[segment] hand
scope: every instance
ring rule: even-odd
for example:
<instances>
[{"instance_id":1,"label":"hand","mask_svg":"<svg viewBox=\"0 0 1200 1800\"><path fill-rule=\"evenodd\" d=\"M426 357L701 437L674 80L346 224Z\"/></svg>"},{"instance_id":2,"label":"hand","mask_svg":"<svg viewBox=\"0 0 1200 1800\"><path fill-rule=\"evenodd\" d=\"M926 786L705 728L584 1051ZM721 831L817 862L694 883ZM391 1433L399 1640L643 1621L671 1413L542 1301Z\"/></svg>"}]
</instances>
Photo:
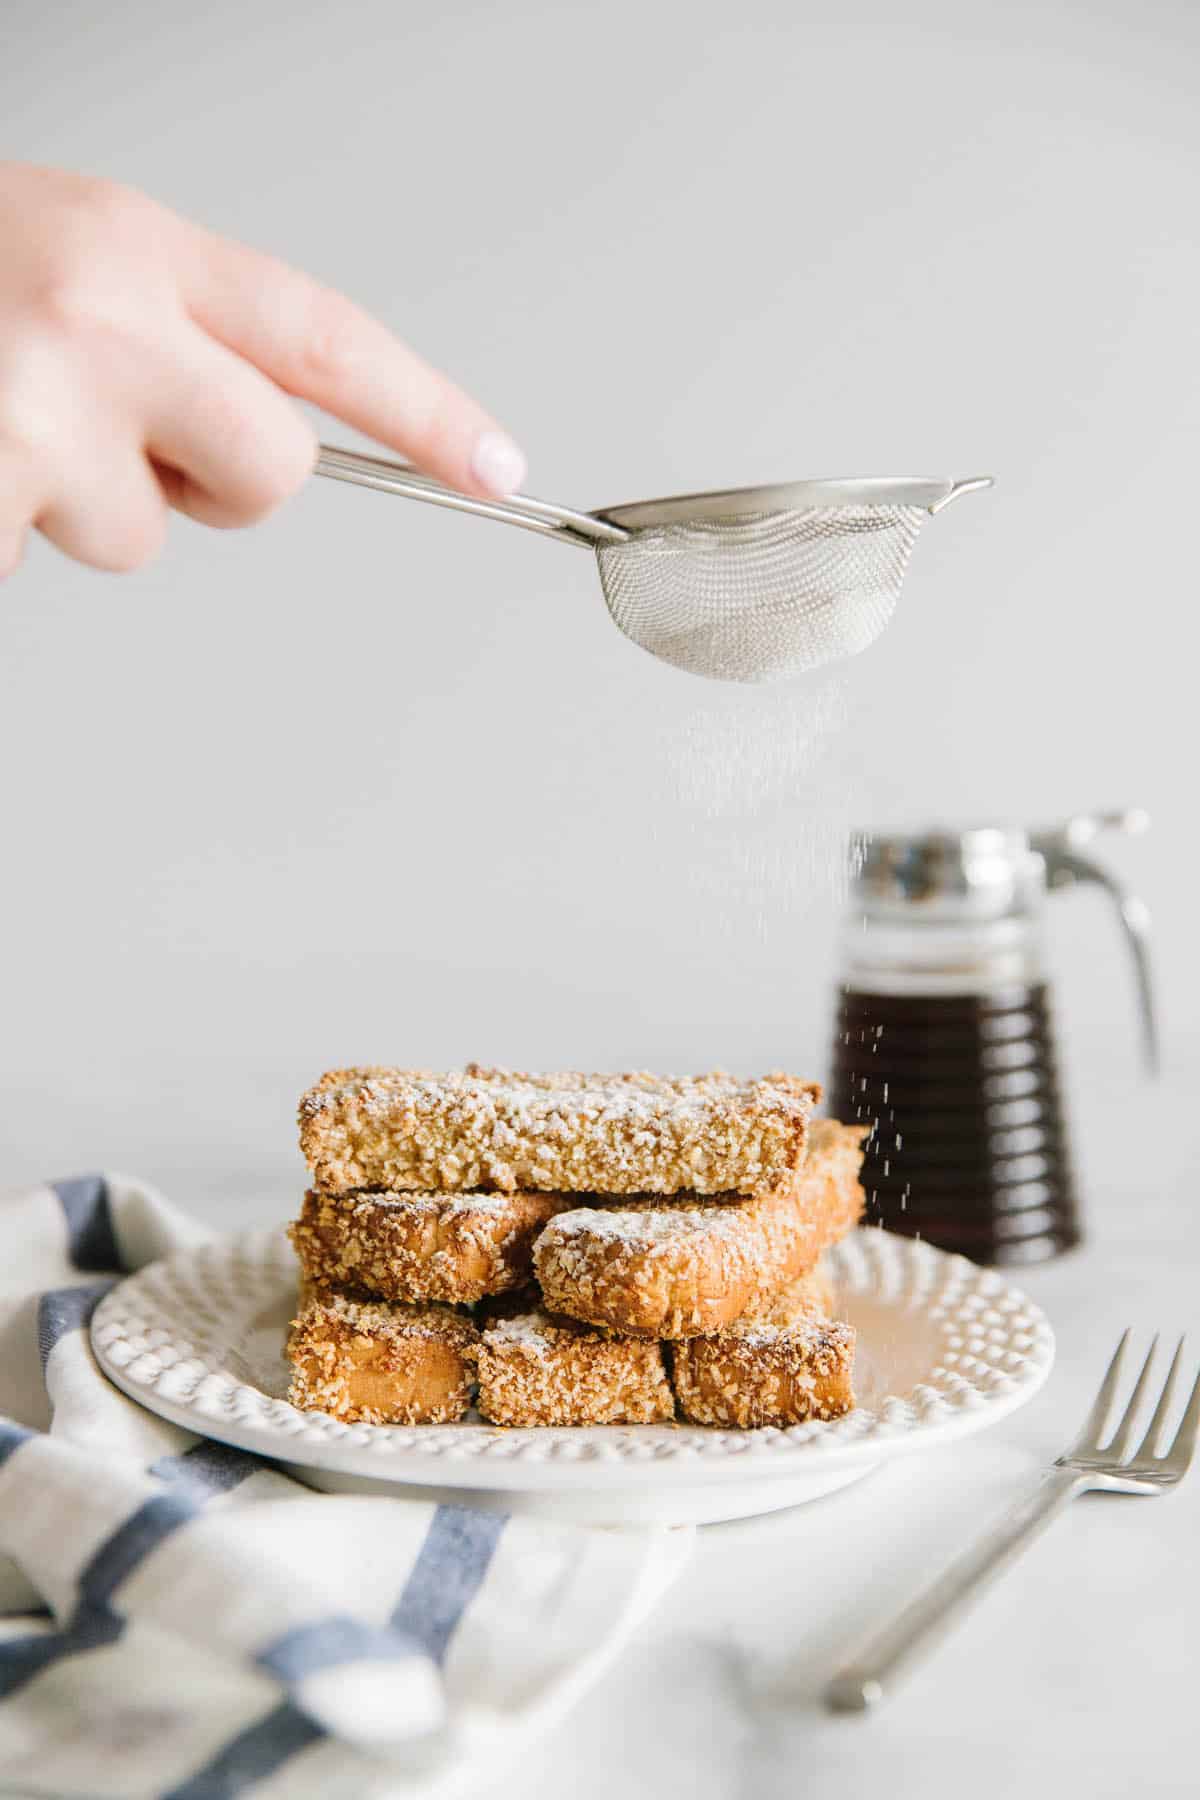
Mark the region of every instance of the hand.
<instances>
[{"instance_id":1,"label":"hand","mask_svg":"<svg viewBox=\"0 0 1200 1800\"><path fill-rule=\"evenodd\" d=\"M525 475L521 453L476 404L347 299L272 258L220 238L174 215L135 190L58 171L0 163L0 579L17 567L31 525L76 559L102 569L125 570L145 564L162 546L169 506L209 525L229 527L255 523L298 489L312 472L316 447L312 427L286 396L311 400L453 486L481 496L515 492Z\"/></svg>"}]
</instances>

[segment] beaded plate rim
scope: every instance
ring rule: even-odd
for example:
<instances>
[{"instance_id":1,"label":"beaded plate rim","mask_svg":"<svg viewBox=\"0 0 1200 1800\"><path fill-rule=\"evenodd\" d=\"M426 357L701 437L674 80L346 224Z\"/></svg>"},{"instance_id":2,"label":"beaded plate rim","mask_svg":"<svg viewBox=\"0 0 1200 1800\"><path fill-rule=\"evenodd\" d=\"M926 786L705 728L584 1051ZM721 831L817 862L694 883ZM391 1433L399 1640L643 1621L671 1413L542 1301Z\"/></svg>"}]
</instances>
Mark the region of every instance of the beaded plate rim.
<instances>
[{"instance_id":1,"label":"beaded plate rim","mask_svg":"<svg viewBox=\"0 0 1200 1800\"><path fill-rule=\"evenodd\" d=\"M849 1464L873 1465L894 1454L926 1448L988 1427L1033 1397L1051 1372L1054 1335L1042 1310L995 1272L916 1240L865 1227L827 1254L826 1264L843 1297L884 1306L896 1331L915 1322L933 1335L937 1350L922 1379L833 1421L738 1431L681 1424L524 1429L496 1427L481 1421L409 1427L349 1424L295 1407L239 1377L235 1368L250 1317L295 1288L295 1258L282 1231L271 1227L220 1239L161 1260L124 1279L101 1300L92 1319L91 1340L99 1365L116 1386L151 1411L197 1433L286 1462L399 1482L482 1488L576 1489L665 1483L694 1485L729 1478L786 1476Z\"/></svg>"}]
</instances>

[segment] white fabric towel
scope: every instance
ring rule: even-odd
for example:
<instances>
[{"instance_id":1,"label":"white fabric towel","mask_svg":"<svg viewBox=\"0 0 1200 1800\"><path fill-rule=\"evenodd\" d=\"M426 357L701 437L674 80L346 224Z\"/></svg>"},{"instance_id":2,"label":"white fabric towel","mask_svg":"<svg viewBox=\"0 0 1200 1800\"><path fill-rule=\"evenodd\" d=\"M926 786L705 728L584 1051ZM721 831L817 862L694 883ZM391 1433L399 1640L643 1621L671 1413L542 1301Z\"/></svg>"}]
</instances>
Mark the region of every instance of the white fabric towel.
<instances>
[{"instance_id":1,"label":"white fabric towel","mask_svg":"<svg viewBox=\"0 0 1200 1800\"><path fill-rule=\"evenodd\" d=\"M137 1180L91 1176L0 1196L0 1784L6 1792L113 1800L283 1800L469 1794L586 1689L683 1565L693 1542L690 1530L602 1531L404 1499L318 1495L257 1456L193 1435L146 1412L107 1383L92 1357L87 1329L94 1306L120 1274L210 1235Z\"/></svg>"}]
</instances>

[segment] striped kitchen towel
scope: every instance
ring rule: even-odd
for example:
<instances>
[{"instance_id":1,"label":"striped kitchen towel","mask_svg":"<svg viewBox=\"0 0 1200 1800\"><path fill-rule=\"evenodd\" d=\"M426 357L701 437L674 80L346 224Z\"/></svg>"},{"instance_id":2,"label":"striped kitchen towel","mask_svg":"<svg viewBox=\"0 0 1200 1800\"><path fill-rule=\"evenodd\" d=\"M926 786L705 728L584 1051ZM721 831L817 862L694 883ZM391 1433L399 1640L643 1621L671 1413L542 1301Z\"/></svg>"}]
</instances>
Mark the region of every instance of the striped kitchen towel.
<instances>
[{"instance_id":1,"label":"striped kitchen towel","mask_svg":"<svg viewBox=\"0 0 1200 1800\"><path fill-rule=\"evenodd\" d=\"M107 1383L92 1358L87 1330L92 1310L119 1274L209 1235L146 1186L130 1179L87 1177L0 1196L0 1788L5 1792L127 1800L219 1800L244 1793L266 1800L472 1793L590 1684L684 1563L690 1531L601 1531L403 1499L318 1495L256 1456L194 1436L146 1412Z\"/></svg>"}]
</instances>

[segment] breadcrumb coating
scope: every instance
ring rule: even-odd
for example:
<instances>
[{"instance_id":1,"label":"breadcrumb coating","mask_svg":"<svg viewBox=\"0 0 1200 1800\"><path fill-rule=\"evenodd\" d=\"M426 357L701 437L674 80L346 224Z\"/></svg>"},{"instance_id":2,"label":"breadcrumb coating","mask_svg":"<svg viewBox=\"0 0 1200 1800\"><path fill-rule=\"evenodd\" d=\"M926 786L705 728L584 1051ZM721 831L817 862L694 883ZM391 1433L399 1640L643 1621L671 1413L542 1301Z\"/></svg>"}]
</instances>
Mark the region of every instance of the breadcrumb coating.
<instances>
[{"instance_id":1,"label":"breadcrumb coating","mask_svg":"<svg viewBox=\"0 0 1200 1800\"><path fill-rule=\"evenodd\" d=\"M548 1221L570 1203L552 1194L445 1194L413 1193L325 1195L314 1190L307 1193L300 1216L288 1229L304 1275L317 1284L355 1290L388 1300L412 1302L436 1301L465 1304L516 1289L529 1281L533 1240Z\"/></svg>"},{"instance_id":2,"label":"breadcrumb coating","mask_svg":"<svg viewBox=\"0 0 1200 1800\"><path fill-rule=\"evenodd\" d=\"M823 1250L846 1234L861 1214L864 1196L859 1180L865 1129L819 1120L812 1128L808 1160L787 1191L751 1200L663 1200L649 1196L617 1206L586 1206L559 1213L539 1236L534 1248L534 1267L547 1307L590 1324L637 1336L674 1340L715 1332L754 1308L765 1309L783 1286L813 1268Z\"/></svg>"},{"instance_id":3,"label":"breadcrumb coating","mask_svg":"<svg viewBox=\"0 0 1200 1800\"><path fill-rule=\"evenodd\" d=\"M786 1289L766 1308L747 1315L719 1333L693 1338L674 1347L673 1385L682 1415L693 1423L731 1428L782 1426L842 1416L855 1406L852 1382L855 1331L847 1324L830 1320L824 1313L833 1300L826 1280L806 1276Z\"/></svg>"},{"instance_id":4,"label":"breadcrumb coating","mask_svg":"<svg viewBox=\"0 0 1200 1800\"><path fill-rule=\"evenodd\" d=\"M324 1412L342 1421L387 1424L452 1423L462 1419L471 1402L480 1332L465 1311L441 1305L399 1305L360 1300L305 1285L299 1310L290 1328L286 1352L294 1370L287 1398L297 1408Z\"/></svg>"},{"instance_id":5,"label":"breadcrumb coating","mask_svg":"<svg viewBox=\"0 0 1200 1800\"><path fill-rule=\"evenodd\" d=\"M803 1160L809 1116L820 1088L783 1074L743 1082L722 1073L671 1080L644 1073L601 1075L570 1072L540 1075L473 1066L443 1075L378 1067L330 1071L300 1100L300 1144L318 1189L329 1194L365 1189L454 1192L481 1190L670 1195L678 1193L758 1195L786 1188Z\"/></svg>"},{"instance_id":6,"label":"breadcrumb coating","mask_svg":"<svg viewBox=\"0 0 1200 1800\"><path fill-rule=\"evenodd\" d=\"M479 1412L492 1423L514 1427L652 1423L673 1419L675 1408L660 1344L589 1329L571 1320L551 1315L535 1299L526 1309L490 1320L484 1327L478 1351Z\"/></svg>"}]
</instances>

